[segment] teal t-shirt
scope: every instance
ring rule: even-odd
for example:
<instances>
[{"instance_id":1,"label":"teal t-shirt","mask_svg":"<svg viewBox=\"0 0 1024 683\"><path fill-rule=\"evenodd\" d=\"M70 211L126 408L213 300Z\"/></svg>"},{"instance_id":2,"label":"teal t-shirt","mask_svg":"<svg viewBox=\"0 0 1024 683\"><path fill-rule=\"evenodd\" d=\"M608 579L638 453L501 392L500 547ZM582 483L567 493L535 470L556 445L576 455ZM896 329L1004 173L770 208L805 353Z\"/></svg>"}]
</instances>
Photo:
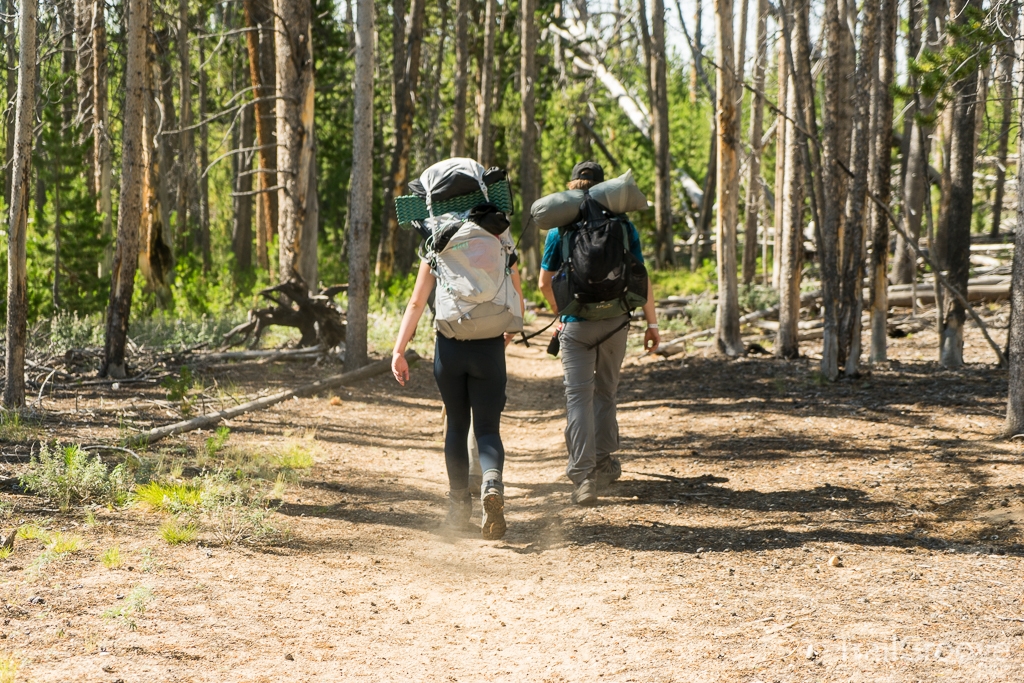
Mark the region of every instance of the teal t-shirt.
<instances>
[{"instance_id":1,"label":"teal t-shirt","mask_svg":"<svg viewBox=\"0 0 1024 683\"><path fill-rule=\"evenodd\" d=\"M541 265L542 269L551 272L557 271L563 263L562 244L559 228L553 228L547 233ZM644 262L639 235L635 227L631 222L627 221L628 229L629 251L638 259L640 263ZM580 322L583 320L575 316L561 316L562 322Z\"/></svg>"}]
</instances>

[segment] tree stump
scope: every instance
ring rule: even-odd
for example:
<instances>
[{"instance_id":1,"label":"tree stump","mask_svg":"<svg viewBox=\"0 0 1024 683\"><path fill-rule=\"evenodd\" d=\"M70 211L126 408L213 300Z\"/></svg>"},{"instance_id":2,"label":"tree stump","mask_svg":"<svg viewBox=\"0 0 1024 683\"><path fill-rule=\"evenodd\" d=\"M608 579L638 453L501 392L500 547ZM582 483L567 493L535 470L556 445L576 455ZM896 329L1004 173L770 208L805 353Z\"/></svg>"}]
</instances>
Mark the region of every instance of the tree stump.
<instances>
[{"instance_id":1,"label":"tree stump","mask_svg":"<svg viewBox=\"0 0 1024 683\"><path fill-rule=\"evenodd\" d=\"M348 285L334 285L323 289L311 296L306 285L297 275L287 281L259 292L261 296L273 302L273 306L250 309L247 321L224 334L224 348L246 344L250 347L255 347L268 327L275 325L297 328L302 334L298 348L318 346L325 350L331 349L346 340L346 324L345 313L333 299L337 294L347 290Z\"/></svg>"}]
</instances>

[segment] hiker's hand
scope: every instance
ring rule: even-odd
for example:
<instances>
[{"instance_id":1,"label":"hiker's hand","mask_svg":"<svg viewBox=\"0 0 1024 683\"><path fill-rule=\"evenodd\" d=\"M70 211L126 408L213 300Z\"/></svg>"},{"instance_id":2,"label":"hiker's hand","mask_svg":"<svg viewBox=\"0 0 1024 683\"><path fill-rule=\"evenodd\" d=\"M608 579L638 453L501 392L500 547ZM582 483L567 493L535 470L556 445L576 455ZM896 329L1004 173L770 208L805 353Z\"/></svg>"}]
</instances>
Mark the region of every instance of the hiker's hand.
<instances>
[{"instance_id":1,"label":"hiker's hand","mask_svg":"<svg viewBox=\"0 0 1024 683\"><path fill-rule=\"evenodd\" d=\"M404 386L410 375L409 372L409 366L404 354L396 353L393 354L392 361L392 373L400 385Z\"/></svg>"},{"instance_id":2,"label":"hiker's hand","mask_svg":"<svg viewBox=\"0 0 1024 683\"><path fill-rule=\"evenodd\" d=\"M647 353L654 353L660 347L660 337L659 330L654 328L647 328L644 338L644 347Z\"/></svg>"},{"instance_id":3,"label":"hiker's hand","mask_svg":"<svg viewBox=\"0 0 1024 683\"><path fill-rule=\"evenodd\" d=\"M504 333L504 345L506 349L514 340L517 333Z\"/></svg>"}]
</instances>

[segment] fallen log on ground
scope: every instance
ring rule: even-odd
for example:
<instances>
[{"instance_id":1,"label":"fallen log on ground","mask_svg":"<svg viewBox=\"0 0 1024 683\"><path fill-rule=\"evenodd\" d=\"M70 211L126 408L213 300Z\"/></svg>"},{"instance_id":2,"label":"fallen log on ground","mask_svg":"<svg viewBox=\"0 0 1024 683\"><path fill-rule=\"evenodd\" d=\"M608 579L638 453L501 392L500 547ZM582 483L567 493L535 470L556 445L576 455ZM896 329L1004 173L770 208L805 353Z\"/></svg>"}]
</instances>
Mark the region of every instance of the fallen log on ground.
<instances>
[{"instance_id":1,"label":"fallen log on ground","mask_svg":"<svg viewBox=\"0 0 1024 683\"><path fill-rule=\"evenodd\" d=\"M263 410L294 397L302 397L362 381L387 372L391 366L391 359L384 359L354 371L325 378L291 390L284 391L219 411L151 430L138 435L129 440L129 446L134 447L146 446L167 437L215 426L221 422L249 412ZM414 350L408 350L405 355L408 362L412 363L421 358Z\"/></svg>"},{"instance_id":2,"label":"fallen log on ground","mask_svg":"<svg viewBox=\"0 0 1024 683\"><path fill-rule=\"evenodd\" d=\"M1010 291L1010 279L998 277L993 283L990 278L969 281L967 299L970 302L978 302L995 303L1008 300ZM910 285L890 286L887 301L889 307L910 307L913 303L912 298L914 294ZM916 291L916 300L923 304L933 304L935 300L934 283L918 283Z\"/></svg>"},{"instance_id":3,"label":"fallen log on ground","mask_svg":"<svg viewBox=\"0 0 1024 683\"><path fill-rule=\"evenodd\" d=\"M345 340L346 328L345 313L333 299L337 294L347 290L348 285L336 285L322 289L316 295L311 295L307 285L295 274L290 280L263 290L258 294L276 305L250 310L247 321L226 333L223 338L223 348L249 343L251 347L258 344L261 336L268 327L275 325L297 328L302 334L298 347L310 347L317 344L326 349L333 348Z\"/></svg>"},{"instance_id":4,"label":"fallen log on ground","mask_svg":"<svg viewBox=\"0 0 1024 683\"><path fill-rule=\"evenodd\" d=\"M687 341L714 334L715 328L711 328L704 330L696 331L671 340L661 346L655 353L664 357L670 356L685 351L685 345ZM780 309L779 304L766 309L752 312L743 316L739 320L740 325L746 325L763 318L778 314ZM821 290L802 294L800 301L801 307L809 305L821 297Z\"/></svg>"}]
</instances>

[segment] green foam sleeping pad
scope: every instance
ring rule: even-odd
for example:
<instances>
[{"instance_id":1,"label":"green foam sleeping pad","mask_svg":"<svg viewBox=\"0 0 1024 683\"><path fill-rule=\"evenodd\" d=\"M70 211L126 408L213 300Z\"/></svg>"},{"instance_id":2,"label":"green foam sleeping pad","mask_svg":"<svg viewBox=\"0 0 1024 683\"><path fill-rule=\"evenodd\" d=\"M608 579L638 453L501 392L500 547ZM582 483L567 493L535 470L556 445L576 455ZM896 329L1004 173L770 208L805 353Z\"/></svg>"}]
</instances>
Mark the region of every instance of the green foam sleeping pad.
<instances>
[{"instance_id":1,"label":"green foam sleeping pad","mask_svg":"<svg viewBox=\"0 0 1024 683\"><path fill-rule=\"evenodd\" d=\"M424 198L415 195L405 195L395 198L396 210L399 224L406 225L414 221L430 218ZM480 190L476 192L451 198L434 203L433 208L435 216L451 212L464 212L488 201ZM507 215L511 215L513 209L510 188L507 180L501 180L487 187L491 202Z\"/></svg>"}]
</instances>

